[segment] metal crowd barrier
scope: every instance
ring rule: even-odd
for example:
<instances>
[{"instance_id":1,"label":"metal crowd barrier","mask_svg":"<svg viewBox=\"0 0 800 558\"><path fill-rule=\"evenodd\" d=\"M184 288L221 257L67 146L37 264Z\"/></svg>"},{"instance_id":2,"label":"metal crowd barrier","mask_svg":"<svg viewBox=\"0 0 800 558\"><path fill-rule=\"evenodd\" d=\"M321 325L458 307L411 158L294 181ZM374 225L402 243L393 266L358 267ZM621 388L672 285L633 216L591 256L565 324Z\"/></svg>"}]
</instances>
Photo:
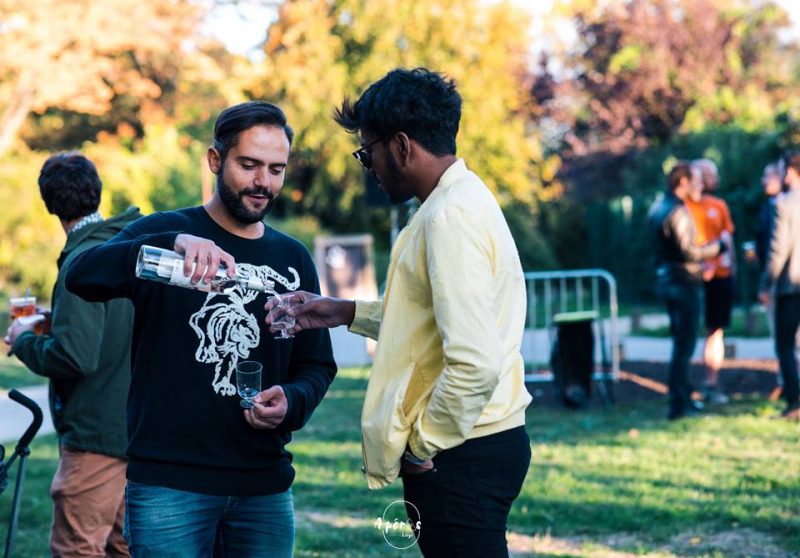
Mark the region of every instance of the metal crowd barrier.
<instances>
[{"instance_id":1,"label":"metal crowd barrier","mask_svg":"<svg viewBox=\"0 0 800 558\"><path fill-rule=\"evenodd\" d=\"M619 345L617 287L613 275L603 269L583 269L534 272L525 273L528 302L527 320L522 352L526 362L526 382L553 381L553 374L550 368L550 357L556 335L554 320L555 315L576 312L596 313L597 318L591 321L595 340L593 360L594 364L593 378L604 397L612 394L604 392L610 388L610 382L616 382L619 374Z\"/></svg>"}]
</instances>

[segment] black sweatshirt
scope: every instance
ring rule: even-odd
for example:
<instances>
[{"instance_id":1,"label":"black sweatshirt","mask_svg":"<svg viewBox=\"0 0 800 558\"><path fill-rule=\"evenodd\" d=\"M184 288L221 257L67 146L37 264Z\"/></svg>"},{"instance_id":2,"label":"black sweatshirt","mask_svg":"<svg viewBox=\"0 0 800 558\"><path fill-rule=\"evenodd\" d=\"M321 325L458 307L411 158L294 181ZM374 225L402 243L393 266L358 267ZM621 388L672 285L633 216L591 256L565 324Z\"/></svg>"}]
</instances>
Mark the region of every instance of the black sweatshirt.
<instances>
[{"instance_id":1,"label":"black sweatshirt","mask_svg":"<svg viewBox=\"0 0 800 558\"><path fill-rule=\"evenodd\" d=\"M320 402L337 372L327 329L304 330L290 340L275 340L264 323L266 295L236 288L230 294L209 293L138 279L133 271L140 246L146 244L173 250L176 235L185 233L209 239L234 257L238 267L247 266L250 272L274 281L278 293L297 290L319 293L318 277L309 253L299 242L266 226L260 239L244 239L221 228L202 207L153 214L131 224L108 242L84 252L73 261L66 275L66 287L90 302L125 296L133 301L135 311L132 344L132 373L128 404L129 459L128 478L136 482L213 495L245 496L270 494L288 490L295 476L290 453L285 449L293 431L302 427ZM235 364L246 359L263 364L262 389L280 383L288 398L288 414L276 430L255 430L245 421L235 386Z\"/></svg>"}]
</instances>

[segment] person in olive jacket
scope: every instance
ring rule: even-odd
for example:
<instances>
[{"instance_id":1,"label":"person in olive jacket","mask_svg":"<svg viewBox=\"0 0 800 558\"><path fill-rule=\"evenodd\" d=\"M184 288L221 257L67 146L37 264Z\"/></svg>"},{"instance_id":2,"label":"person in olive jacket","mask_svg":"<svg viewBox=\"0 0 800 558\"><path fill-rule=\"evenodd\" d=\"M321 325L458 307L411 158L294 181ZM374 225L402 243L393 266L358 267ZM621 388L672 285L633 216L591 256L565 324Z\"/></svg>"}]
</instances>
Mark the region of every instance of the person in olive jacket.
<instances>
[{"instance_id":1,"label":"person in olive jacket","mask_svg":"<svg viewBox=\"0 0 800 558\"><path fill-rule=\"evenodd\" d=\"M692 388L689 381L689 363L695 348L699 315L703 260L714 257L727 249L726 239L722 239L700 246L695 245L696 232L690 213L683 201L688 197L693 176L691 165L679 160L668 174L668 190L662 198L656 200L649 212L649 229L653 244L656 267L656 289L668 312L673 346L668 372L669 402L668 419L673 420L695 414L696 409L691 398Z\"/></svg>"},{"instance_id":2,"label":"person in olive jacket","mask_svg":"<svg viewBox=\"0 0 800 558\"><path fill-rule=\"evenodd\" d=\"M36 336L33 324L21 318L13 322L5 339L14 353L32 372L50 379L50 407L60 446L60 458L51 488L53 511L50 545L53 556L130 556L122 533L127 442L126 401L130 379L130 350L133 309L129 300L121 299L93 303L85 301L65 288L64 277L70 261L82 251L106 241L140 216L138 209L134 208L105 221L98 212L102 185L93 162L77 152L52 155L44 164L38 180L41 196L49 212L58 217L67 235L66 243L57 262L59 271L52 296L51 332Z\"/></svg>"}]
</instances>

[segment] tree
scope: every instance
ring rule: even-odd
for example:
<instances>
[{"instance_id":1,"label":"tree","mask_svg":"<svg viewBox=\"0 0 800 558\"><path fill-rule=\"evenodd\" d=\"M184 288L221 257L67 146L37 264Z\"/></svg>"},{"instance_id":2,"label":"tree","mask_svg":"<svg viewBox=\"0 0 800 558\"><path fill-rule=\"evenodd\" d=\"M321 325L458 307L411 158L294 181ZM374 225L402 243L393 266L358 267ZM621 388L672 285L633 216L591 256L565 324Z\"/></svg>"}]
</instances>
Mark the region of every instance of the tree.
<instances>
[{"instance_id":1,"label":"tree","mask_svg":"<svg viewBox=\"0 0 800 558\"><path fill-rule=\"evenodd\" d=\"M665 172L676 159L713 158L721 170L720 195L727 199L735 218L740 240L750 237L761 192L757 182L764 165L775 158L797 130L798 115L793 102L797 80L798 44L783 33L789 22L784 10L772 3L743 0L576 0L560 2L558 16L567 16L574 25L576 41L558 53L546 52L531 79L532 121L552 132L548 146L562 154L562 166L557 173L564 185L565 197L543 211L543 221L552 225L544 234L553 246L573 234L571 248L562 244L557 252L579 254L576 264L604 267L617 275L622 298L642 300L652 296L652 245L646 235L647 210L656 194L666 186ZM585 214L583 222L559 221L563 215Z\"/></svg>"},{"instance_id":2,"label":"tree","mask_svg":"<svg viewBox=\"0 0 800 558\"><path fill-rule=\"evenodd\" d=\"M701 132L709 126L732 125L751 132L767 131L774 126L776 113L787 110L794 86L797 45L780 38L789 21L785 11L773 4L734 0L634 0L603 2L592 0L577 0L561 4L561 15L569 15L575 26L577 41L560 59L544 59L532 79L533 120L559 132L552 145L561 153L563 163L558 173L575 199L602 198L627 193L622 187L626 170L644 150L668 146L678 135Z\"/></svg>"},{"instance_id":3,"label":"tree","mask_svg":"<svg viewBox=\"0 0 800 558\"><path fill-rule=\"evenodd\" d=\"M332 121L332 111L346 96L357 97L368 85L395 67L425 66L454 78L465 101L458 143L460 152L504 203L513 200L535 203L540 186L539 165L543 158L537 135L529 125L525 108L528 70L528 15L508 2L490 5L480 0L396 3L390 0L287 0L280 8L278 19L269 29L265 47L266 58L260 76L248 91L253 96L275 100L285 108L297 134L292 163L293 204L320 217L324 224L341 231L365 225L362 169L348 155L358 144Z\"/></svg>"},{"instance_id":4,"label":"tree","mask_svg":"<svg viewBox=\"0 0 800 558\"><path fill-rule=\"evenodd\" d=\"M543 106L553 109L545 115L561 120L569 130L563 137L565 147L572 155L582 156L597 152L620 155L629 150L667 142L681 130L688 117L691 128L697 130L706 122L727 123L756 110L757 114L749 114L763 125L771 117L776 101L786 94L791 73L786 66L787 50L778 37L789 22L786 12L770 3L753 6L741 0L631 0L606 3L580 1L571 3L579 46L564 61L568 76L555 87L544 88L554 77L545 70L539 72L532 93ZM572 103L565 103L563 97L572 99Z\"/></svg>"},{"instance_id":5,"label":"tree","mask_svg":"<svg viewBox=\"0 0 800 558\"><path fill-rule=\"evenodd\" d=\"M9 150L31 111L40 113L56 108L94 115L108 111L114 98L125 95L145 100L157 100L164 92L164 84L156 76L169 76L186 40L196 30L201 14L198 5L187 0L77 0L67 2L60 0L0 0L0 157Z\"/></svg>"}]
</instances>

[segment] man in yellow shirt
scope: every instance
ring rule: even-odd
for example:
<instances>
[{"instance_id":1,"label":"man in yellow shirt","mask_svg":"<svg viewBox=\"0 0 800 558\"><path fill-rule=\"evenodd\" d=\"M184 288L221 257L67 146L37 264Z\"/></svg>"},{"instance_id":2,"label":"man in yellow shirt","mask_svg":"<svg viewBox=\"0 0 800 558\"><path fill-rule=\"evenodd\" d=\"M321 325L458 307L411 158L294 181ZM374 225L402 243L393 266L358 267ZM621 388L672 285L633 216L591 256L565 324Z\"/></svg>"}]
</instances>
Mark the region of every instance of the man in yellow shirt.
<instances>
[{"instance_id":1,"label":"man in yellow shirt","mask_svg":"<svg viewBox=\"0 0 800 558\"><path fill-rule=\"evenodd\" d=\"M530 440L524 428L525 410L532 399L524 384L524 369L520 349L527 307L524 277L516 247L498 203L483 182L455 154L462 102L453 82L422 68L411 70L394 70L368 88L354 104L346 100L336 115L336 121L349 132L359 134L362 146L354 154L394 204L416 197L422 204L393 246L383 301L350 301L303 293L292 295L303 302L291 311L297 319L293 331L347 324L350 330L379 341L361 416L364 465L369 488L381 488L402 475L407 512L424 556L507 556L506 523L512 502L520 492L531 458Z\"/></svg>"}]
</instances>

